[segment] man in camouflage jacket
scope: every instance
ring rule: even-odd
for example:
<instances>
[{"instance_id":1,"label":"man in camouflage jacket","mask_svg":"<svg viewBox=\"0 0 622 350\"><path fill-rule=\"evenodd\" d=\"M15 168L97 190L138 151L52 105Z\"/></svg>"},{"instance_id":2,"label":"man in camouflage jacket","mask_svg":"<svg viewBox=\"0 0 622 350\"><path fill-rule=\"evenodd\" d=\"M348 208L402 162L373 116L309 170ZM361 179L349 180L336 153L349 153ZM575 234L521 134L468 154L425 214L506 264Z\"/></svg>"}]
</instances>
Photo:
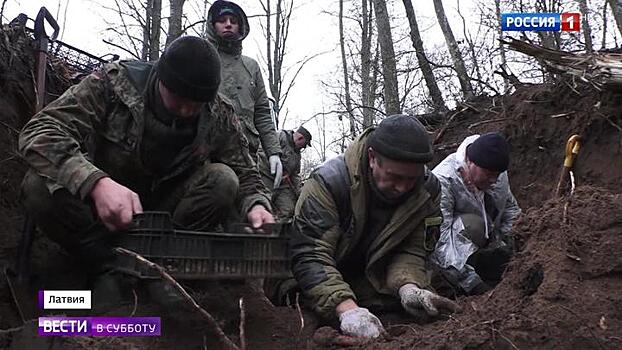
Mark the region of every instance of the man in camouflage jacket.
<instances>
[{"instance_id":1,"label":"man in camouflage jacket","mask_svg":"<svg viewBox=\"0 0 622 350\"><path fill-rule=\"evenodd\" d=\"M283 166L283 179L279 187L272 189L272 201L275 214L282 219L291 219L293 214L296 201L300 193L301 185L300 173L301 169L301 150L310 145L312 137L309 131L301 125L296 131L292 130L280 130L278 134L282 152L281 159ZM274 176L270 172L269 162L261 148L260 151L260 160L259 167L262 179L267 188L271 188L275 181Z\"/></svg>"},{"instance_id":2,"label":"man in camouflage jacket","mask_svg":"<svg viewBox=\"0 0 622 350\"><path fill-rule=\"evenodd\" d=\"M341 330L344 334L360 337L376 337L384 332L382 324L372 312L392 311L394 305L416 315L423 308L428 315L437 315L439 307L456 310L454 303L431 292L425 262L427 252L424 245L427 229L440 224L440 190L438 179L423 165L432 159L432 149L425 129L415 118L404 115L394 115L383 120L376 129L368 129L351 144L344 154L327 162L315 171L305 184L295 209L292 245L292 261L294 277L314 312L326 320L338 318Z\"/></svg>"},{"instance_id":3,"label":"man in camouflage jacket","mask_svg":"<svg viewBox=\"0 0 622 350\"><path fill-rule=\"evenodd\" d=\"M22 186L25 207L35 220L39 228L73 254L83 259L94 272L101 273L112 252L102 248L111 232L127 229L131 224L133 215L146 210L169 211L175 223L189 229L206 230L220 225L238 202L240 210L255 228L273 221L267 193L248 151L248 144L232 107L216 95L220 79L220 67L217 51L208 41L195 37L182 37L171 43L157 63L130 61L113 62L87 77L39 112L24 126L19 138L19 150L30 166Z\"/></svg>"}]
</instances>

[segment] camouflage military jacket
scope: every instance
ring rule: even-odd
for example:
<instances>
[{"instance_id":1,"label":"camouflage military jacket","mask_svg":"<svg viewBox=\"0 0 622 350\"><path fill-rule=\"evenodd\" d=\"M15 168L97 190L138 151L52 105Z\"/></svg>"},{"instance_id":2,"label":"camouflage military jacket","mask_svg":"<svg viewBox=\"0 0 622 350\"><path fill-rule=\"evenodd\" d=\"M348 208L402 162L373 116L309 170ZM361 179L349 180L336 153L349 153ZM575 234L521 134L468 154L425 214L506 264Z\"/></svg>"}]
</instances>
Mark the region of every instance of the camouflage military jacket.
<instances>
[{"instance_id":1,"label":"camouflage military jacket","mask_svg":"<svg viewBox=\"0 0 622 350\"><path fill-rule=\"evenodd\" d=\"M301 182L300 178L301 164L301 153L295 149L293 138L293 131L289 130L280 130L278 134L282 152L281 157L283 168L283 175L288 175L290 180L281 182L280 188L291 188L298 195L300 191ZM259 164L261 174L273 180L275 176L270 173L269 162L262 149L260 149Z\"/></svg>"},{"instance_id":2,"label":"camouflage military jacket","mask_svg":"<svg viewBox=\"0 0 622 350\"><path fill-rule=\"evenodd\" d=\"M248 144L231 106L219 97L203 109L198 119L195 139L176 156L168 172L157 176L146 170L141 161L140 148L146 118L155 118L144 100L147 78L153 68L152 64L140 62L115 62L106 65L99 71L90 75L78 84L73 86L38 113L24 127L19 136L19 149L24 158L38 174L48 179L48 187L51 192L61 187L82 198L87 196L98 179L108 176L141 195L154 190L164 182L192 171L206 162L221 162L231 167L239 177L241 205L240 212L245 213L255 204L261 204L270 209L269 201L255 165L248 152Z\"/></svg>"}]
</instances>

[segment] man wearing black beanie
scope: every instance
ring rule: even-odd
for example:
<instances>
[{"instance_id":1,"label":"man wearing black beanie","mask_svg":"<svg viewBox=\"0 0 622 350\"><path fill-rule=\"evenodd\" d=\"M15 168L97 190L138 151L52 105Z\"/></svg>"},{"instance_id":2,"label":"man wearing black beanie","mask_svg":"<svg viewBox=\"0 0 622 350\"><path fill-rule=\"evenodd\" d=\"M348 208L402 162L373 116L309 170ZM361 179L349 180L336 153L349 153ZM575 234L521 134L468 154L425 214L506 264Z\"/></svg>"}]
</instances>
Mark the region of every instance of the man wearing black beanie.
<instances>
[{"instance_id":1,"label":"man wearing black beanie","mask_svg":"<svg viewBox=\"0 0 622 350\"><path fill-rule=\"evenodd\" d=\"M177 225L194 230L212 230L222 224L236 207L256 229L265 223L274 222L267 192L248 150L248 144L232 106L217 95L220 79L220 63L217 51L206 39L186 36L171 42L158 62L122 61L109 63L68 90L36 115L24 126L19 138L19 150L30 167L22 185L25 208L42 231L83 262L95 281L114 281L120 266L111 249L113 233L130 227L133 215L146 210L168 211ZM112 298L112 293L94 293L94 299L103 296Z\"/></svg>"},{"instance_id":2,"label":"man wearing black beanie","mask_svg":"<svg viewBox=\"0 0 622 350\"><path fill-rule=\"evenodd\" d=\"M513 250L513 240L511 234L511 228L521 211L511 191L507 175L507 171L510 161L510 147L505 138L499 133L494 132L481 135L474 135L465 139L459 147L457 152L446 157L433 171L440 181L442 189L441 208L443 215L440 239L431 259L440 267L439 271L451 285L466 294L480 294L490 289L490 285L498 282Z\"/></svg>"},{"instance_id":3,"label":"man wearing black beanie","mask_svg":"<svg viewBox=\"0 0 622 350\"><path fill-rule=\"evenodd\" d=\"M456 311L457 307L453 302L437 295L431 289L425 262L426 255L434 246L434 242L426 240L435 226L440 225L440 189L437 179L424 165L432 159L433 153L427 131L415 117L404 115L394 115L386 118L377 127L366 130L348 147L344 154L328 161L318 168L305 183L295 209L292 236L292 269L297 285L306 299L304 305L309 305L322 322L337 324L344 334L359 337L377 337L385 331L378 315L396 313L422 321L439 314L440 309Z\"/></svg>"}]
</instances>

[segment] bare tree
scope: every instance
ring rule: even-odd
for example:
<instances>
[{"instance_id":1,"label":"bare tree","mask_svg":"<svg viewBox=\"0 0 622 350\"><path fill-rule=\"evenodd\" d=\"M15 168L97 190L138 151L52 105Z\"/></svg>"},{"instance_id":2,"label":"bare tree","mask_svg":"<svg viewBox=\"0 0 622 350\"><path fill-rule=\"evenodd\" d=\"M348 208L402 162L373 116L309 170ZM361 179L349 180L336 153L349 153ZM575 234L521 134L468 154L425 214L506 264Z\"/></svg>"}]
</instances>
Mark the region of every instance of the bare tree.
<instances>
[{"instance_id":1,"label":"bare tree","mask_svg":"<svg viewBox=\"0 0 622 350\"><path fill-rule=\"evenodd\" d=\"M450 55L452 59L453 65L458 77L464 98L468 100L473 97L473 91L463 58L448 21L443 7L442 0L433 0L436 16L444 36Z\"/></svg>"},{"instance_id":2,"label":"bare tree","mask_svg":"<svg viewBox=\"0 0 622 350\"><path fill-rule=\"evenodd\" d=\"M7 2L7 0L2 0L2 4L0 8L0 24L2 24L2 19L4 16L4 12L5 6Z\"/></svg>"},{"instance_id":3,"label":"bare tree","mask_svg":"<svg viewBox=\"0 0 622 350\"><path fill-rule=\"evenodd\" d=\"M361 0L361 49L360 56L361 98L361 102L362 106L361 111L363 118L362 128L364 129L372 126L374 121L374 109L367 106L374 106L375 101L376 79L376 70L374 70L374 76L370 77L373 66L377 60L377 54L375 62L372 58L372 50L371 52L373 33L373 5L372 0Z\"/></svg>"},{"instance_id":4,"label":"bare tree","mask_svg":"<svg viewBox=\"0 0 622 350\"><path fill-rule=\"evenodd\" d=\"M501 17L500 0L495 0L495 13L497 21L498 45L501 61L501 67L504 71L506 69L507 65L506 51L504 45L501 41L503 38L503 32L501 28ZM507 91L509 88L509 82L507 77L503 77L504 85L504 91Z\"/></svg>"},{"instance_id":5,"label":"bare tree","mask_svg":"<svg viewBox=\"0 0 622 350\"><path fill-rule=\"evenodd\" d=\"M348 70L348 66L346 57L345 46L344 34L343 15L343 0L339 0L339 37L341 53L343 74L344 78L344 83L345 105L350 125L350 134L353 139L356 135L356 124L355 119L353 114L353 110L351 101L349 81Z\"/></svg>"},{"instance_id":6,"label":"bare tree","mask_svg":"<svg viewBox=\"0 0 622 350\"><path fill-rule=\"evenodd\" d=\"M183 12L183 8L185 0L169 0L170 10L170 15L168 21L168 32L166 42L166 47L174 40L179 37L183 34L182 26Z\"/></svg>"},{"instance_id":7,"label":"bare tree","mask_svg":"<svg viewBox=\"0 0 622 350\"><path fill-rule=\"evenodd\" d=\"M270 0L261 0L261 4L263 8L265 20L265 24L261 23L262 28L266 42L266 56L268 75L268 87L272 96L275 101L275 109L278 113L285 104L291 90L295 85L298 76L308 62L317 57L325 52L311 54L304 57L290 66L285 65L287 42L289 34L290 21L294 8L294 0L276 0L275 9L273 13L272 5ZM281 120L281 126L285 126L286 114ZM274 26L271 19L274 15Z\"/></svg>"},{"instance_id":8,"label":"bare tree","mask_svg":"<svg viewBox=\"0 0 622 350\"><path fill-rule=\"evenodd\" d=\"M149 53L148 58L150 61L154 61L158 59L160 54L160 42L161 24L161 20L162 0L150 0L151 13L151 20L149 40Z\"/></svg>"},{"instance_id":9,"label":"bare tree","mask_svg":"<svg viewBox=\"0 0 622 350\"><path fill-rule=\"evenodd\" d=\"M611 9L620 34L622 34L622 5L621 0L607 0Z\"/></svg>"},{"instance_id":10,"label":"bare tree","mask_svg":"<svg viewBox=\"0 0 622 350\"><path fill-rule=\"evenodd\" d=\"M585 43L585 50L588 52L593 52L592 31L588 19L589 10L588 9L587 0L578 0L580 10L582 19L582 30L584 35Z\"/></svg>"},{"instance_id":11,"label":"bare tree","mask_svg":"<svg viewBox=\"0 0 622 350\"><path fill-rule=\"evenodd\" d=\"M387 115L400 114L400 107L398 87L396 62L391 31L390 22L385 0L374 0L374 7L376 18L376 24L378 32L378 40L380 47L382 61L382 65L384 89L384 94L385 112Z\"/></svg>"},{"instance_id":12,"label":"bare tree","mask_svg":"<svg viewBox=\"0 0 622 350\"><path fill-rule=\"evenodd\" d=\"M606 47L607 24L607 7L608 3L607 0L604 1L602 16L603 20L602 36L601 49L605 49Z\"/></svg>"},{"instance_id":13,"label":"bare tree","mask_svg":"<svg viewBox=\"0 0 622 350\"><path fill-rule=\"evenodd\" d=\"M442 94L439 88L431 66L426 56L416 17L411 0L403 0L404 5L409 22L410 28L410 34L416 53L417 60L427 86L435 110L442 111L447 110Z\"/></svg>"},{"instance_id":14,"label":"bare tree","mask_svg":"<svg viewBox=\"0 0 622 350\"><path fill-rule=\"evenodd\" d=\"M105 15L104 20L108 26L105 31L113 35L114 39L108 40L104 40L105 43L120 49L129 54L136 59L140 59L148 49L148 42L144 40L146 35L149 31L145 18L147 3L142 0L114 0L114 7L101 6L105 9L116 14L117 20L113 22Z\"/></svg>"}]
</instances>

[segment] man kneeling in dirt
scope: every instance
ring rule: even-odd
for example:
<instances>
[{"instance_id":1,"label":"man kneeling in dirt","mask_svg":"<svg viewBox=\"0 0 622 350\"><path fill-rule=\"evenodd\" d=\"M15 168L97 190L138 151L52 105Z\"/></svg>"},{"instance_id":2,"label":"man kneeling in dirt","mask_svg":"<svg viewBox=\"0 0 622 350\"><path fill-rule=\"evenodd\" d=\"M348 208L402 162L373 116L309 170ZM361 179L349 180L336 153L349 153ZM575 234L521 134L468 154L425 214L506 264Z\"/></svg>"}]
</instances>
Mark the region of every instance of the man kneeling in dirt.
<instances>
[{"instance_id":1,"label":"man kneeling in dirt","mask_svg":"<svg viewBox=\"0 0 622 350\"><path fill-rule=\"evenodd\" d=\"M315 171L304 185L295 210L292 243L292 259L293 273L311 309L325 321L338 323L343 334L358 337L377 337L384 332L382 323L374 313L407 311L420 318L422 312L435 316L441 307L455 312L457 305L431 291L425 264L426 255L425 242L426 221L440 221L440 188L437 179L424 165L432 159L433 152L426 130L414 117L403 115L393 115L383 120L376 129L369 128L351 144L344 154L327 162Z\"/></svg>"},{"instance_id":2,"label":"man kneeling in dirt","mask_svg":"<svg viewBox=\"0 0 622 350\"><path fill-rule=\"evenodd\" d=\"M220 78L220 63L216 49L207 41L197 37L181 37L172 42L157 62L123 61L110 63L68 90L29 121L20 134L19 147L30 168L22 184L24 204L28 213L35 219L39 229L81 260L94 276L94 300L106 293L97 293L97 287L119 277L110 239L119 236L112 233L129 229L134 215L144 210L168 211L177 225L194 230L209 230L221 225L239 197L240 210L254 227L273 222L267 193L248 151L248 143L231 105L223 101L217 94Z\"/></svg>"},{"instance_id":3,"label":"man kneeling in dirt","mask_svg":"<svg viewBox=\"0 0 622 350\"><path fill-rule=\"evenodd\" d=\"M510 189L507 173L509 162L509 145L503 136L498 133L468 136L460 145L456 153L451 154L432 170L438 178L442 186L441 207L443 218L439 240L431 259L438 265L442 276L455 288L466 294L481 294L492 288L484 280L494 283L498 282L513 251L513 240L510 234L511 228L521 211Z\"/></svg>"}]
</instances>

